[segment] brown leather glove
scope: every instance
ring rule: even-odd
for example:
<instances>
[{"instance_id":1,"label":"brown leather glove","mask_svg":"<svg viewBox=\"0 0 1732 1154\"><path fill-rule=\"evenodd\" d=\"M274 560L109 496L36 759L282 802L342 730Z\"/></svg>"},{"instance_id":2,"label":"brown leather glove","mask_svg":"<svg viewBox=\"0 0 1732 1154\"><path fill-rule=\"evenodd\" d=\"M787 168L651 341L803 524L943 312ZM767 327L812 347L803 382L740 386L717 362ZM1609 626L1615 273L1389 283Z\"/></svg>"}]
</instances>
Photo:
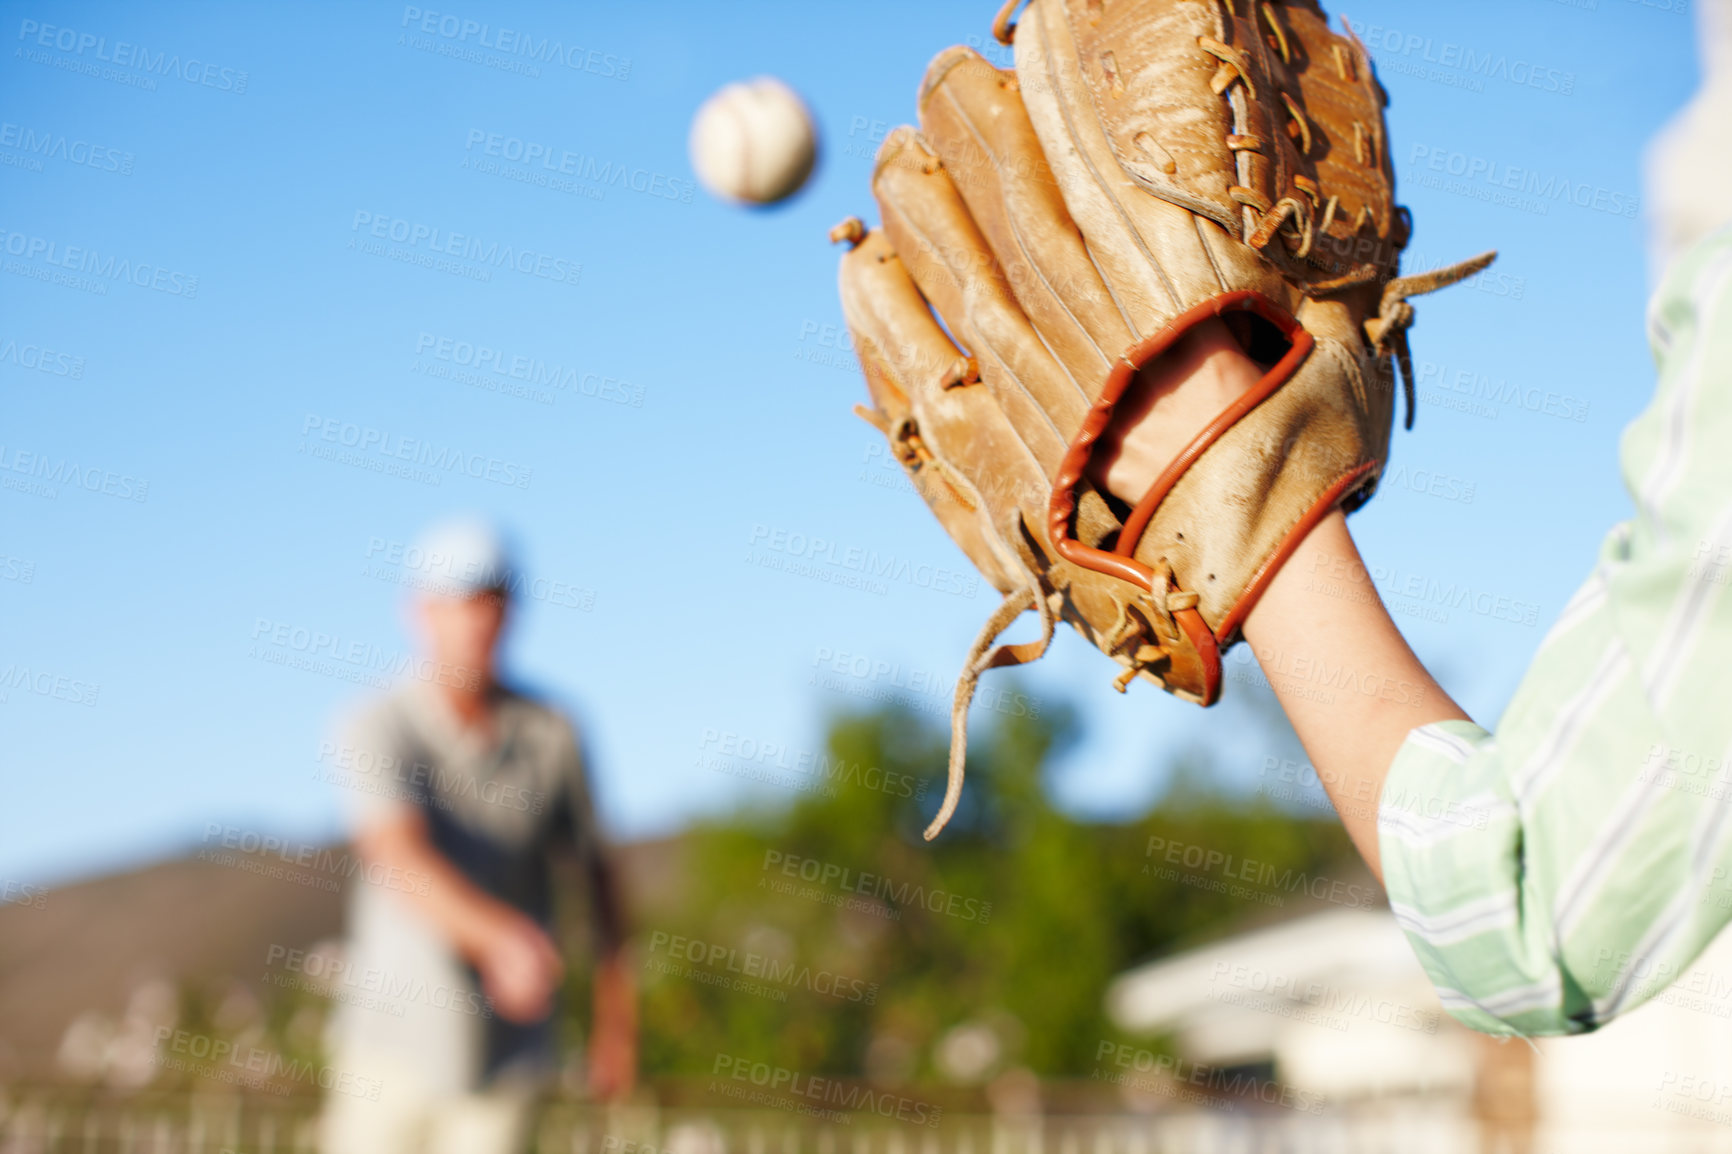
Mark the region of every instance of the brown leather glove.
<instances>
[{"instance_id":1,"label":"brown leather glove","mask_svg":"<svg viewBox=\"0 0 1732 1154\"><path fill-rule=\"evenodd\" d=\"M945 528L1005 598L972 647L955 692L949 788L928 839L950 819L961 790L968 706L981 671L1040 657L1062 618L1123 667L1117 688L1140 676L1203 706L1219 698L1224 652L1267 583L1309 530L1337 505L1352 510L1371 496L1388 455L1396 361L1413 404L1405 333L1414 315L1406 300L1484 269L1494 254L1418 277L1396 275L1411 223L1394 201L1380 87L1362 45L1330 31L1319 7L1305 0L1035 0L1017 25L1001 10L994 32L1016 47L1016 72L1000 71L967 47L948 48L931 63L919 93L920 130L900 127L883 142L872 179L883 228L869 232L852 217L831 234L853 245L841 262L840 293L874 406L856 409L880 429ZM1187 446L1133 508L1097 490L1085 479L1091 453L1136 374L1203 319L1224 316L1264 376ZM994 646L1005 626L1030 608L1043 619L1039 642Z\"/></svg>"}]
</instances>

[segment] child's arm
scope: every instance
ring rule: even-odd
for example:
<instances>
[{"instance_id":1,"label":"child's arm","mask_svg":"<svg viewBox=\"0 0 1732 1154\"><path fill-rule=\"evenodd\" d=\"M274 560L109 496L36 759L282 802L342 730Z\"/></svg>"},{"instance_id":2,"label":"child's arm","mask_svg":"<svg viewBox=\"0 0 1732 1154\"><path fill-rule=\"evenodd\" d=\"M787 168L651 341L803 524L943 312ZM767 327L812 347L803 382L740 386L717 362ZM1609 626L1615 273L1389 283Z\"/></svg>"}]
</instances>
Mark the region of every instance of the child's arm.
<instances>
[{"instance_id":1,"label":"child's arm","mask_svg":"<svg viewBox=\"0 0 1732 1154\"><path fill-rule=\"evenodd\" d=\"M1384 781L1396 754L1412 729L1438 721L1469 720L1459 706L1439 687L1405 641L1368 579L1343 515L1338 509L1310 533L1266 590L1244 625L1244 634L1350 836L1373 872L1382 880L1377 818Z\"/></svg>"},{"instance_id":2,"label":"child's arm","mask_svg":"<svg viewBox=\"0 0 1732 1154\"><path fill-rule=\"evenodd\" d=\"M1365 583L1340 516L1322 522L1273 582L1243 628L1362 852L1377 865L1395 915L1448 1011L1470 1027L1491 1033L1564 1034L1595 1029L1688 975L1703 977L1697 957L1732 916L1732 480L1732 233L1721 233L1675 263L1649 311L1650 336L1661 371L1653 403L1623 434L1620 463L1636 512L1606 536L1588 578L1546 633L1492 735L1466 719L1423 672ZM1093 479L1122 498L1146 483L1146 461L1169 459L1254 370L1223 332L1218 345L1146 372L1144 410L1129 409Z\"/></svg>"},{"instance_id":3,"label":"child's arm","mask_svg":"<svg viewBox=\"0 0 1732 1154\"><path fill-rule=\"evenodd\" d=\"M1368 579L1341 512L1335 511L1311 532L1268 587L1242 629L1356 847L1381 880L1377 825L1378 802L1389 765L1411 729L1437 721L1468 719L1414 656ZM1094 479L1128 505L1135 505L1181 448L1237 396L1256 384L1263 371L1242 353L1223 322L1213 320L1198 327L1164 357L1145 368L1092 462Z\"/></svg>"}]
</instances>

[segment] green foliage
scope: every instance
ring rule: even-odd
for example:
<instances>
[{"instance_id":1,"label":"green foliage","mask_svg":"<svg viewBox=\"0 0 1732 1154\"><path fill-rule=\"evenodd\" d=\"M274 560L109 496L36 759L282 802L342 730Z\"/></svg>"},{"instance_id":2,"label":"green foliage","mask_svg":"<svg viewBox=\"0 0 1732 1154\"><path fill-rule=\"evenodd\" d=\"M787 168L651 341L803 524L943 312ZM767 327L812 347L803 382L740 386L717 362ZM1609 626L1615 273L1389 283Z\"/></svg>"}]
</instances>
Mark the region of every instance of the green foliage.
<instances>
[{"instance_id":1,"label":"green foliage","mask_svg":"<svg viewBox=\"0 0 1732 1154\"><path fill-rule=\"evenodd\" d=\"M644 1000L644 1064L650 1075L707 1075L722 1054L823 1074L942 1081L935 1048L947 1030L962 1023L990 1023L1007 1050L993 1066L1022 1065L1045 1077L1088 1076L1099 1041L1119 1036L1104 1016L1103 995L1112 978L1134 964L1218 937L1250 919L1267 919L1296 904L1295 880L1343 867L1352 850L1335 822L1310 821L1210 789L1206 758L1178 768L1177 784L1150 814L1118 824L1081 822L1053 807L1047 786L1052 760L1076 735L1070 710L1004 719L972 744L967 788L955 820L934 843L920 834L942 795L947 733L905 709L888 708L835 719L827 740L828 761L811 768L813 789L788 806L753 806L686 834L680 888L639 913L637 941ZM1224 893L1223 875L1252 863L1261 882ZM1230 865L1185 865L1211 850ZM1182 846L1178 867L1165 863L1173 846Z\"/></svg>"}]
</instances>

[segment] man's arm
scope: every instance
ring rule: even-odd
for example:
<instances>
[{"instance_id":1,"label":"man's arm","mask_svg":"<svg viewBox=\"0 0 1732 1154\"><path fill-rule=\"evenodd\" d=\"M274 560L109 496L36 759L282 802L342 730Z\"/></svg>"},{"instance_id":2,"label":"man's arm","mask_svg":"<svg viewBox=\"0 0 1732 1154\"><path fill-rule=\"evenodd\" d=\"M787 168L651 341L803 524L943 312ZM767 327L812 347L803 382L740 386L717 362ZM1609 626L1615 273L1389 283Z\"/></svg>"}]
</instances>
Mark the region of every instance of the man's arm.
<instances>
[{"instance_id":1,"label":"man's arm","mask_svg":"<svg viewBox=\"0 0 1732 1154\"><path fill-rule=\"evenodd\" d=\"M479 889L429 841L425 818L410 806L395 806L370 819L355 836L356 849L364 861L428 881L398 895L411 902L480 972L484 990L502 1016L514 1021L531 1022L547 1016L564 967L554 943L533 919Z\"/></svg>"},{"instance_id":2,"label":"man's arm","mask_svg":"<svg viewBox=\"0 0 1732 1154\"><path fill-rule=\"evenodd\" d=\"M603 848L595 843L588 857L598 945L593 983L593 1014L589 1053L589 1076L592 1092L605 1100L629 1097L636 1079L638 1026L636 985L625 946L627 938L616 874Z\"/></svg>"},{"instance_id":3,"label":"man's arm","mask_svg":"<svg viewBox=\"0 0 1732 1154\"><path fill-rule=\"evenodd\" d=\"M576 853L588 902L596 961L592 978L592 1015L588 1048L588 1072L591 1093L600 1098L614 1100L629 1097L636 1081L638 1030L637 991L627 948L629 932L619 876L596 819L588 785L587 762L574 732L568 730L563 755L568 793L564 799L565 836Z\"/></svg>"}]
</instances>

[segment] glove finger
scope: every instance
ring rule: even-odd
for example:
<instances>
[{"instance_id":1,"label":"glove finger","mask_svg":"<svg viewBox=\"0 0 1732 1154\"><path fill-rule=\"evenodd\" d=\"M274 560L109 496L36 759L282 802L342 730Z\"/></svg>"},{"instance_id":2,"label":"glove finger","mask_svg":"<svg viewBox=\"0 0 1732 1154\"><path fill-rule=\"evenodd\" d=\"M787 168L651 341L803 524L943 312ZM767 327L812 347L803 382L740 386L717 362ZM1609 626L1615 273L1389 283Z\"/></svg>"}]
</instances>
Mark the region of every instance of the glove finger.
<instances>
[{"instance_id":1,"label":"glove finger","mask_svg":"<svg viewBox=\"0 0 1732 1154\"><path fill-rule=\"evenodd\" d=\"M1005 276L943 166L914 129L905 126L892 131L881 148L872 181L889 240L913 280L963 347L975 358L989 390L1048 478L1056 475L1067 444L1087 413L1088 399L1079 383L1055 360L1008 289Z\"/></svg>"},{"instance_id":2,"label":"glove finger","mask_svg":"<svg viewBox=\"0 0 1732 1154\"><path fill-rule=\"evenodd\" d=\"M1008 491L1003 482L983 492L965 469L946 462L998 461L1000 471L1041 482L1038 466L1009 428L988 392L977 384L966 388L946 387L965 376L966 359L939 325L881 229L871 233L842 259L839 277L841 302L876 411L867 417L888 436L893 452L946 531L988 581L1004 594L1022 585L990 540L1004 519L998 515Z\"/></svg>"},{"instance_id":3,"label":"glove finger","mask_svg":"<svg viewBox=\"0 0 1732 1154\"><path fill-rule=\"evenodd\" d=\"M1062 0L1034 0L1019 23L1015 43L1018 75L1025 107L1068 207L1107 283L1112 286L1138 339L1145 338L1187 307L1230 289L1253 288L1276 300L1292 304L1290 287L1277 271L1223 228L1235 227L1232 218L1218 203L1188 195L1172 176L1207 171L1218 184L1232 167L1190 144L1208 136L1217 149L1233 129L1221 113L1222 124L1196 125L1201 110L1224 103L1213 97L1151 110L1149 122L1169 134L1164 143L1145 130L1135 138L1143 154L1135 170L1164 191L1159 197L1130 178L1092 110L1096 107L1083 75L1078 44ZM1184 78L1207 94L1212 61L1197 40L1219 34L1213 5L1175 4L1158 8L1146 25L1131 29L1142 71L1167 77L1168 90L1182 88ZM1109 52L1087 63L1118 78L1116 58Z\"/></svg>"},{"instance_id":4,"label":"glove finger","mask_svg":"<svg viewBox=\"0 0 1732 1154\"><path fill-rule=\"evenodd\" d=\"M957 46L940 53L929 67L921 88L920 111L922 134L936 152L997 259L1019 304L1057 357L1078 375L1092 400L1115 358L1133 342L1130 328L1111 297L1069 215L1018 92L1014 73L997 69L970 48Z\"/></svg>"},{"instance_id":5,"label":"glove finger","mask_svg":"<svg viewBox=\"0 0 1732 1154\"><path fill-rule=\"evenodd\" d=\"M1410 219L1394 202L1394 175L1381 112L1387 101L1364 46L1351 33L1345 38L1331 33L1325 13L1296 3L1263 10L1267 26L1280 32L1280 42L1297 45L1297 55L1311 58L1313 65L1295 70L1299 109L1307 118L1304 137L1322 136L1319 146L1306 149L1302 163L1311 165L1320 194L1325 197L1312 260L1315 277L1340 276L1367 262L1394 274L1401 250L1407 244ZM1326 210L1330 200L1334 201L1334 212Z\"/></svg>"},{"instance_id":6,"label":"glove finger","mask_svg":"<svg viewBox=\"0 0 1732 1154\"><path fill-rule=\"evenodd\" d=\"M911 410L916 396L930 388L942 389L945 383L968 376L967 358L940 326L882 230L868 232L840 261L839 286L842 308L862 362L868 364L868 390L881 409Z\"/></svg>"}]
</instances>

